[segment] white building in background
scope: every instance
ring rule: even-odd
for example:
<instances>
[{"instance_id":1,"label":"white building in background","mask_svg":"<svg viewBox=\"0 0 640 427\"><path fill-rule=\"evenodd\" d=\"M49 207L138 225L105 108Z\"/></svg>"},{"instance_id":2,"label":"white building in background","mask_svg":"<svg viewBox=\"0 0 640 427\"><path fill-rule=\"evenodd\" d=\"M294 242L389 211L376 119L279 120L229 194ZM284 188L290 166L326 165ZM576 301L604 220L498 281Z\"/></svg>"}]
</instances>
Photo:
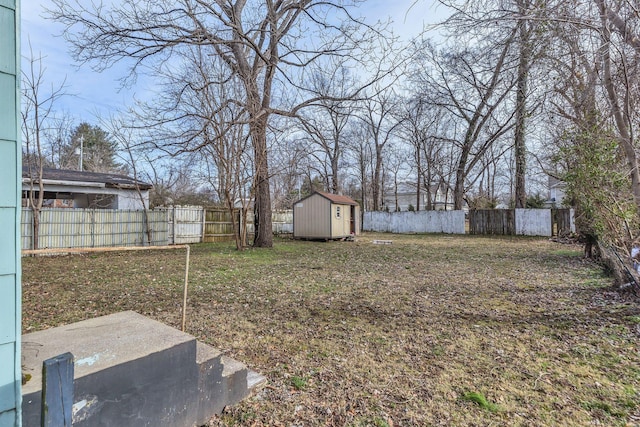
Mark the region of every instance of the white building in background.
<instances>
[{"instance_id":1,"label":"white building in background","mask_svg":"<svg viewBox=\"0 0 640 427\"><path fill-rule=\"evenodd\" d=\"M549 198L547 204L551 207L562 207L564 204L566 196L566 183L560 179L550 176L549 177L548 183L549 191Z\"/></svg>"},{"instance_id":2,"label":"white building in background","mask_svg":"<svg viewBox=\"0 0 640 427\"><path fill-rule=\"evenodd\" d=\"M396 202L396 193L393 188L386 190L383 196L383 202L382 209L392 211L408 211L410 206L417 211L417 192L415 183L399 183L397 193L397 205ZM447 193L445 184L439 185L433 183L430 187L430 193L432 201L432 210L454 210L453 192L450 188ZM428 195L426 189L422 188L420 192L420 210L426 210L428 205L427 199Z\"/></svg>"},{"instance_id":3,"label":"white building in background","mask_svg":"<svg viewBox=\"0 0 640 427\"><path fill-rule=\"evenodd\" d=\"M88 208L99 209L142 210L149 206L149 191L153 186L130 177L118 174L44 168L42 180L44 185L44 207ZM22 173L22 190L23 206L28 206L29 200L29 193L38 191L37 178L30 175L28 168L24 165Z\"/></svg>"}]
</instances>

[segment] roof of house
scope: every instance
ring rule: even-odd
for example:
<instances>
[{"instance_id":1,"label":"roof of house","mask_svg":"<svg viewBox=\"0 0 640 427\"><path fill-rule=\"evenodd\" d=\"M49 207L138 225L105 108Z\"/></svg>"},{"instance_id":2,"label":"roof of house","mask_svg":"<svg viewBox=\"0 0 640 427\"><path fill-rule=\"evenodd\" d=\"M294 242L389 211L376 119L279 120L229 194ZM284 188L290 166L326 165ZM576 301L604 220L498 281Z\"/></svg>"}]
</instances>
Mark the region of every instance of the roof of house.
<instances>
[{"instance_id":1,"label":"roof of house","mask_svg":"<svg viewBox=\"0 0 640 427\"><path fill-rule=\"evenodd\" d=\"M317 191L312 194L318 194L336 204L351 205L356 205L359 204L348 196L338 195L325 192Z\"/></svg>"},{"instance_id":2,"label":"roof of house","mask_svg":"<svg viewBox=\"0 0 640 427\"><path fill-rule=\"evenodd\" d=\"M43 168L43 182L52 181L56 181L60 183L65 182L104 183L106 187L119 188L134 188L137 186L142 190L147 190L153 188L152 184L146 183L127 176L114 173L102 173L85 171L57 169L51 168ZM22 177L28 179L30 178L29 170L28 166L22 166Z\"/></svg>"}]
</instances>

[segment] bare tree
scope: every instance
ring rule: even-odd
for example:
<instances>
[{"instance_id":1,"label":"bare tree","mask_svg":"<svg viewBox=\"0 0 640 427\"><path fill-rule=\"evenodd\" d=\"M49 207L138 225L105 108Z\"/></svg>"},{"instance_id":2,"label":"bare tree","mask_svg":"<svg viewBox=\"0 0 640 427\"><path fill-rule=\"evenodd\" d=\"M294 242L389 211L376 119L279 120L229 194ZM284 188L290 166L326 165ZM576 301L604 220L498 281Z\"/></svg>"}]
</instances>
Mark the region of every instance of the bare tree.
<instances>
[{"instance_id":1,"label":"bare tree","mask_svg":"<svg viewBox=\"0 0 640 427\"><path fill-rule=\"evenodd\" d=\"M390 176L392 189L394 197L395 211L400 211L399 200L399 191L408 173L407 167L408 163L407 159L408 155L406 148L408 148L403 144L395 144L387 150L386 173Z\"/></svg>"},{"instance_id":2,"label":"bare tree","mask_svg":"<svg viewBox=\"0 0 640 427\"><path fill-rule=\"evenodd\" d=\"M531 71L544 57L547 46L551 37L547 28L552 13L556 12L557 2L539 2L532 0L509 0L505 1L487 0L440 0L455 12L442 25L455 37L481 40L485 48L503 52L506 42L510 47L506 55L517 63L517 84L515 85L514 116L513 148L515 161L514 186L515 207L524 207L526 203L527 135L528 120L540 101L533 99L533 92L530 88ZM535 88L538 93L545 87L544 82L536 81ZM506 39L500 35L510 33L516 31L512 36Z\"/></svg>"},{"instance_id":3,"label":"bare tree","mask_svg":"<svg viewBox=\"0 0 640 427\"><path fill-rule=\"evenodd\" d=\"M300 138L291 137L286 139L282 144L278 144L272 149L271 156L275 179L271 181L274 186L274 206L278 209L291 209L294 202L304 197L301 190L304 170L308 165L306 163L309 159L309 148L305 140Z\"/></svg>"},{"instance_id":4,"label":"bare tree","mask_svg":"<svg viewBox=\"0 0 640 427\"><path fill-rule=\"evenodd\" d=\"M53 86L48 90L44 87L46 69L43 64L43 55L34 56L33 51L30 46L30 56L28 60L28 67L24 67L22 73L22 109L21 113L22 127L25 154L24 156L30 188L28 195L28 202L33 214L33 249L39 249L40 214L44 200L44 193L43 170L46 160L44 153L44 138L54 117L54 108L56 101L65 95L64 88L64 82L57 86Z\"/></svg>"},{"instance_id":5,"label":"bare tree","mask_svg":"<svg viewBox=\"0 0 640 427\"><path fill-rule=\"evenodd\" d=\"M379 90L372 96L363 101L357 116L363 123L365 132L364 136L371 145L371 150L373 153L371 172L371 190L372 210L376 211L380 209L382 199L383 187L382 183L383 175L383 160L385 147L393 138L397 128L401 122L396 115L398 99L391 89Z\"/></svg>"},{"instance_id":6,"label":"bare tree","mask_svg":"<svg viewBox=\"0 0 640 427\"><path fill-rule=\"evenodd\" d=\"M435 206L434 183L442 182L442 178L446 173L445 161L443 157L445 153L445 146L448 142L442 137L445 133L443 129L444 121L442 111L437 109L425 98L417 97L403 101L401 108L401 125L399 129L398 136L412 147L413 153L411 162L416 171L416 210L426 209L431 211ZM422 206L422 193L424 189L426 204Z\"/></svg>"},{"instance_id":7,"label":"bare tree","mask_svg":"<svg viewBox=\"0 0 640 427\"><path fill-rule=\"evenodd\" d=\"M424 51L428 56L419 58L425 64L425 72L414 75L424 94L434 105L442 109L456 121L460 123L462 130L453 129L454 134L447 137L457 148L458 159L455 174L454 209L462 209L466 191L469 185L467 180L480 163L485 152L497 141L513 129L514 111L504 107L517 81L513 65L508 60L508 53L516 34L515 29L504 37L502 50L496 53L491 50L487 51L478 46L473 47L453 46L446 51L438 51L430 45L426 43Z\"/></svg>"},{"instance_id":8,"label":"bare tree","mask_svg":"<svg viewBox=\"0 0 640 427\"><path fill-rule=\"evenodd\" d=\"M372 210L371 182L370 177L373 173L372 165L375 158L374 149L371 143L368 132L368 127L364 121L358 119L350 129L349 134L348 152L351 158L353 172L353 180L357 183L360 193L360 199L362 203L362 213Z\"/></svg>"},{"instance_id":9,"label":"bare tree","mask_svg":"<svg viewBox=\"0 0 640 427\"><path fill-rule=\"evenodd\" d=\"M324 169L323 176L326 181L328 190L336 194L341 193L340 176L340 165L344 150L346 132L349 120L353 118L355 107L355 102L347 99L356 86L354 78L344 66L336 66L331 75L313 74L311 85L317 93L323 94L324 98L315 105L305 109L299 113L300 122L303 130L308 136L309 142L317 148L318 154L312 151L311 156L315 157Z\"/></svg>"},{"instance_id":10,"label":"bare tree","mask_svg":"<svg viewBox=\"0 0 640 427\"><path fill-rule=\"evenodd\" d=\"M638 13L637 5L626 2L616 2L615 9L604 0L596 0L600 14L602 46L600 50L603 69L603 82L614 122L617 130L620 149L627 161L631 183L631 190L639 213L640 211L640 170L635 141L633 118L634 114L634 108L638 100L636 93L640 87L640 80L637 76L640 69L640 30L631 25L631 18L626 22L619 13L625 13L636 18L636 24L640 17ZM619 60L615 65L612 52L616 46ZM634 54L629 54L625 48L629 46ZM614 33L618 35L618 40L614 40ZM616 80L614 73L618 76Z\"/></svg>"},{"instance_id":11,"label":"bare tree","mask_svg":"<svg viewBox=\"0 0 640 427\"><path fill-rule=\"evenodd\" d=\"M114 150L117 148L126 169L131 173L135 183L134 185L136 193L142 207L143 220L147 236L147 243L150 247L153 242L153 231L149 215L150 206L148 197L145 197L140 187L142 171L141 156L139 152L142 147L139 142L140 138L124 118L112 116L107 120L103 120L101 124L108 132Z\"/></svg>"},{"instance_id":12,"label":"bare tree","mask_svg":"<svg viewBox=\"0 0 640 427\"><path fill-rule=\"evenodd\" d=\"M245 110L254 159L255 211L257 225L254 244L261 247L272 247L271 215L267 131L270 116L274 114L290 115L323 97L297 84L307 66L323 61L329 55L346 61L367 60L369 42L380 35L350 14L351 1L285 0L281 1L259 0L219 0L212 2L201 0L182 0L178 2L165 0L125 0L109 9L103 6L89 6L79 1L54 0L49 16L66 26L65 36L74 48L75 58L82 62L91 62L97 70L102 70L125 58L132 59L131 72L133 78L141 68L166 72L174 67L167 59L174 59L186 48L194 46L206 47L210 52L223 60L233 75L241 83L243 90L240 97L224 100L223 109L228 104L240 105ZM290 99L274 97L274 88L280 85L291 89Z\"/></svg>"},{"instance_id":13,"label":"bare tree","mask_svg":"<svg viewBox=\"0 0 640 427\"><path fill-rule=\"evenodd\" d=\"M136 116L144 123L150 123L152 131L148 137L150 147L163 150L173 157L191 153L205 165L200 170L201 181L217 192L218 198L227 209L232 220L237 249L242 250L246 243L247 223L247 212L255 193L251 178L255 169L251 153L249 118L245 109L240 105L227 100L240 98L242 83L219 57L209 57L208 51L201 46L192 46L183 52L182 70L172 70L164 76L161 95L151 102L143 104ZM239 222L237 216L238 208L242 214ZM162 116L162 124L156 118Z\"/></svg>"}]
</instances>

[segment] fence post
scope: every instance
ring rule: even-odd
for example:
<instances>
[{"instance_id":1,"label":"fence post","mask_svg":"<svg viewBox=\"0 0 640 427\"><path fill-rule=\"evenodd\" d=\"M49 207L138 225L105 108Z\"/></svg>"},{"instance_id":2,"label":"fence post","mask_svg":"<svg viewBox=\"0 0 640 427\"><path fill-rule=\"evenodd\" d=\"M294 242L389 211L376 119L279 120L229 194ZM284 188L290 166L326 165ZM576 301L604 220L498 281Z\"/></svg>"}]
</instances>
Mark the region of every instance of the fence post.
<instances>
[{"instance_id":1,"label":"fence post","mask_svg":"<svg viewBox=\"0 0 640 427\"><path fill-rule=\"evenodd\" d=\"M202 225L201 229L202 229L200 242L203 243L205 242L206 228L206 223L207 211L205 207L203 207L205 206L201 207L202 217Z\"/></svg>"},{"instance_id":2,"label":"fence post","mask_svg":"<svg viewBox=\"0 0 640 427\"><path fill-rule=\"evenodd\" d=\"M176 207L174 204L172 207L173 214L172 221L172 242L175 246L176 242Z\"/></svg>"},{"instance_id":3,"label":"fence post","mask_svg":"<svg viewBox=\"0 0 640 427\"><path fill-rule=\"evenodd\" d=\"M90 209L89 212L91 216L91 247L95 247L95 207L94 209Z\"/></svg>"},{"instance_id":4,"label":"fence post","mask_svg":"<svg viewBox=\"0 0 640 427\"><path fill-rule=\"evenodd\" d=\"M42 390L41 427L72 427L72 412L74 389L73 378L74 380L74 366L73 355L68 352L50 359L45 360L43 363L42 382Z\"/></svg>"}]
</instances>

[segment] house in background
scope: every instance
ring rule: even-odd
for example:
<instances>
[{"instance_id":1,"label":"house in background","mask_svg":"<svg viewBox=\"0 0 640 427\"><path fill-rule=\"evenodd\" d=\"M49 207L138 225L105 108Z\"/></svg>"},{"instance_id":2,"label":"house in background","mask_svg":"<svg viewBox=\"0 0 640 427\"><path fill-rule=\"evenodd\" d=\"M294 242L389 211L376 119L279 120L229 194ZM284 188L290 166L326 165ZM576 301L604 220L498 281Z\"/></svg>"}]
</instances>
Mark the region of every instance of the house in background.
<instances>
[{"instance_id":1,"label":"house in background","mask_svg":"<svg viewBox=\"0 0 640 427\"><path fill-rule=\"evenodd\" d=\"M130 177L118 174L44 168L42 180L44 185L44 207L51 207L133 210L142 210L149 206L149 191L153 186ZM37 198L38 186L37 177L31 177L27 166L23 166L22 173L22 190L23 206L28 206L30 193L32 190Z\"/></svg>"},{"instance_id":2,"label":"house in background","mask_svg":"<svg viewBox=\"0 0 640 427\"><path fill-rule=\"evenodd\" d=\"M566 193L566 183L560 179L550 176L549 177L548 183L549 189L549 198L546 205L551 208L557 207L558 208L563 206L565 201Z\"/></svg>"},{"instance_id":3,"label":"house in background","mask_svg":"<svg viewBox=\"0 0 640 427\"><path fill-rule=\"evenodd\" d=\"M303 239L323 239L328 240L345 238L360 234L360 208L357 202L346 196L338 195L317 191L311 195L296 202L293 208L293 237Z\"/></svg>"},{"instance_id":4,"label":"house in background","mask_svg":"<svg viewBox=\"0 0 640 427\"><path fill-rule=\"evenodd\" d=\"M383 196L383 209L391 211L408 211L410 206L417 210L417 194L416 185L412 183L399 183L397 193L397 205L396 202L396 192L392 189L385 192ZM454 206L453 193L451 190L445 194L446 186L444 185L431 184L430 189L432 202L431 207L432 210L453 210ZM426 210L428 205L427 200L428 195L425 189L421 189L420 196L420 210Z\"/></svg>"}]
</instances>

